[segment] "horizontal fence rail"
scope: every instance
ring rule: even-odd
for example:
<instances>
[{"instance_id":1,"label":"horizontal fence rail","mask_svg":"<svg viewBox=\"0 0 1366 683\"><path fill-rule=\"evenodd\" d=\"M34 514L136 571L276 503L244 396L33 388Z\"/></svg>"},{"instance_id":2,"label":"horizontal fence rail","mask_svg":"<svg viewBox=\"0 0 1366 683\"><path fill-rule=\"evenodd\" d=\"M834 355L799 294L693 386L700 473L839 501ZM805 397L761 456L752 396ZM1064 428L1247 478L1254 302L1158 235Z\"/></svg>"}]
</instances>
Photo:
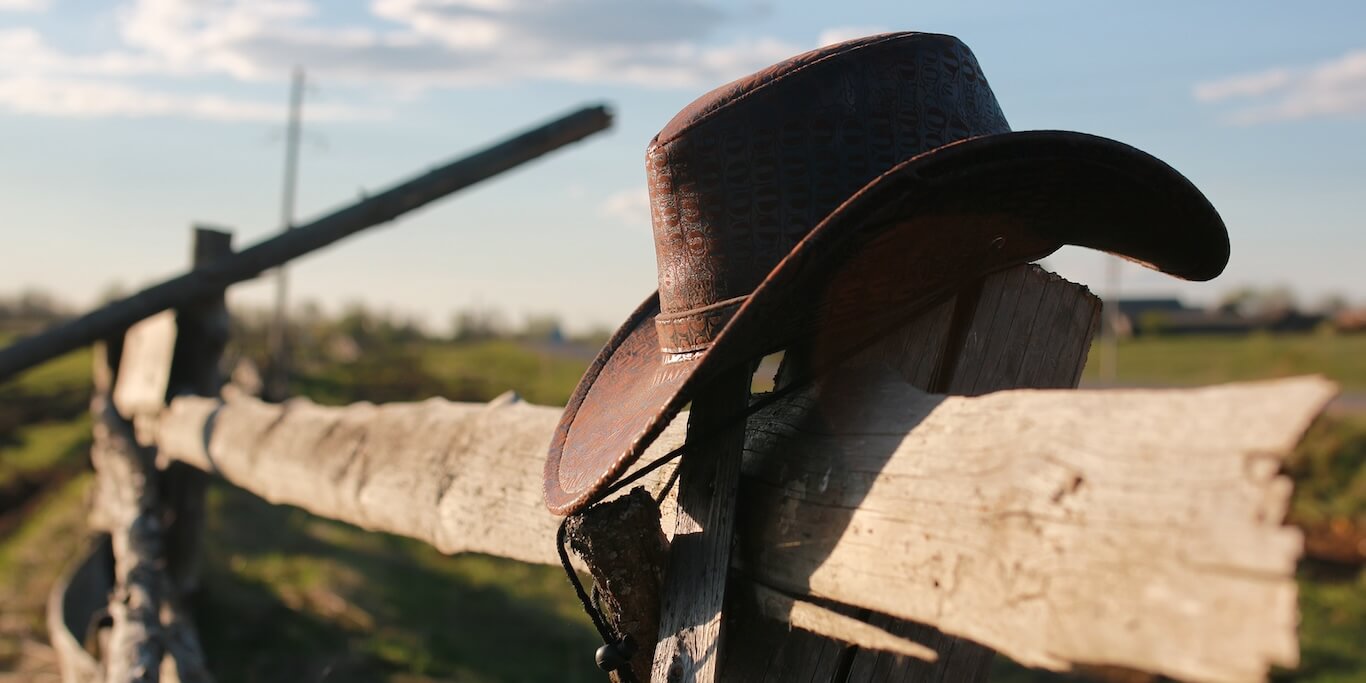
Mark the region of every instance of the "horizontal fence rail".
<instances>
[{"instance_id":1,"label":"horizontal fence rail","mask_svg":"<svg viewBox=\"0 0 1366 683\"><path fill-rule=\"evenodd\" d=\"M1008 391L976 397L926 395L896 376L835 380L771 406L749 419L737 526L742 542L736 562L758 593L792 611L792 595L921 622L984 644L1024 664L1062 670L1081 663L1117 665L1193 680L1260 681L1271 664L1293 666L1297 659L1294 568L1301 546L1299 531L1282 525L1291 488L1277 468L1337 389L1315 377L1182 390ZM555 563L555 521L541 501L542 458L561 410L504 399L486 405L448 402L322 407L298 399L279 406L244 397L229 399L176 397L155 428L159 457L209 471L264 498L372 529L418 538L445 552L481 552L530 562ZM860 635L827 611L804 626L849 641L890 649L885 632ZM653 444L645 462L683 443L683 415ZM667 468L646 480L652 489L669 476Z\"/></svg>"},{"instance_id":2,"label":"horizontal fence rail","mask_svg":"<svg viewBox=\"0 0 1366 683\"><path fill-rule=\"evenodd\" d=\"M287 231L217 261L165 281L42 332L20 340L0 351L0 382L18 372L104 338L120 333L134 323L162 311L220 293L229 285L256 277L260 273L365 229L392 220L401 215L609 127L612 116L605 106L593 106L573 112L394 186L309 223Z\"/></svg>"}]
</instances>

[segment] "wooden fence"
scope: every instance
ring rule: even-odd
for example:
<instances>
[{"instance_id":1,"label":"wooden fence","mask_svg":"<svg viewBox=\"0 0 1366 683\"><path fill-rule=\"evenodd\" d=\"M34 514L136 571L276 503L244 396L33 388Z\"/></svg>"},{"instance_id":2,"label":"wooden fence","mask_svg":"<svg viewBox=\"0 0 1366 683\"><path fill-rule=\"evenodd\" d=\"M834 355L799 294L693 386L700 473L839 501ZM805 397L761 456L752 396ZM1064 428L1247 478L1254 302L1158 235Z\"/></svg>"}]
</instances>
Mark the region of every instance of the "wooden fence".
<instances>
[{"instance_id":1,"label":"wooden fence","mask_svg":"<svg viewBox=\"0 0 1366 683\"><path fill-rule=\"evenodd\" d=\"M714 458L718 482L733 467L738 490L713 494L702 517L687 482L660 505L634 491L599 505L570 528L578 568L590 574L614 627L640 643L630 670L657 680L980 681L996 652L1029 666L1058 670L1115 668L1201 681L1255 681L1297 661L1295 566L1301 550L1301 533L1283 524L1291 489L1281 464L1337 389L1315 377L1184 390L1074 391L1097 320L1100 302L1087 291L1032 265L991 275L977 287L922 313L868 350L748 418L731 458ZM530 405L509 394L485 405L444 401L323 408L300 399L272 405L219 386L218 362L228 330L222 295L228 264L241 263L222 233L199 231L191 279L210 281L188 299L141 305L114 320L126 334L90 333L89 316L72 344L103 337L96 361L93 527L106 535L54 590L48 618L66 681L211 681L212 656L205 656L180 600L196 584L206 476L218 476L267 499L370 529L418 538L446 553L479 552L535 563L556 563L556 525L541 502L542 463L560 408ZM689 415L677 418L641 461L648 462L686 441ZM665 467L642 480L645 491L658 494L672 473ZM774 380L777 388L808 380L787 362ZM34 363L33 351L0 370L0 374ZM699 398L693 413L716 410Z\"/></svg>"}]
</instances>

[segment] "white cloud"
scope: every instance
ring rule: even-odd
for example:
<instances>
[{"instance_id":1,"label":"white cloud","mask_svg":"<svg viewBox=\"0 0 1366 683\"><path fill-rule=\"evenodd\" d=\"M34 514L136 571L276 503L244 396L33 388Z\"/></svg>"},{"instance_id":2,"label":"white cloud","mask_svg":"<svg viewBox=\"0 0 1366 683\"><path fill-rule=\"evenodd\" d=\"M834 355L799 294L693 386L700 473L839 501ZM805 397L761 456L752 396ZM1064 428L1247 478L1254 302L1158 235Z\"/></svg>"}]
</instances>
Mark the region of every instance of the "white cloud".
<instances>
[{"instance_id":1,"label":"white cloud","mask_svg":"<svg viewBox=\"0 0 1366 683\"><path fill-rule=\"evenodd\" d=\"M125 76L167 73L168 69L161 61L153 57L120 51L113 51L87 55L71 55L60 52L46 43L41 34L31 28L24 27L12 29L0 29L0 74L31 77L54 74L93 76Z\"/></svg>"},{"instance_id":2,"label":"white cloud","mask_svg":"<svg viewBox=\"0 0 1366 683\"><path fill-rule=\"evenodd\" d=\"M38 12L43 11L49 8L51 3L50 0L0 0L0 12Z\"/></svg>"},{"instance_id":3,"label":"white cloud","mask_svg":"<svg viewBox=\"0 0 1366 683\"><path fill-rule=\"evenodd\" d=\"M717 29L754 17L735 13L717 0L369 0L369 17L342 20L325 13L334 6L314 0L132 0L116 12L119 45L103 52L79 55L53 48L34 29L0 29L0 77L8 88L1 104L13 111L66 116L185 116L223 120L267 119L272 105L256 102L156 90L141 77L176 80L192 88L212 76L240 82L281 83L296 64L350 100L408 97L431 89L525 82L559 82L700 90L711 88L802 51L808 47L769 37L748 35L717 42ZM820 44L874 32L878 29L845 27L822 32ZM334 117L371 116L363 105L353 109L333 107ZM310 117L328 109L310 108Z\"/></svg>"},{"instance_id":4,"label":"white cloud","mask_svg":"<svg viewBox=\"0 0 1366 683\"><path fill-rule=\"evenodd\" d=\"M705 39L730 16L703 0L374 0L369 7L376 22L353 26L318 25L318 6L299 0L211 0L139 0L122 13L121 35L129 46L155 56L178 70L228 74L242 80L274 80L299 63L324 80L361 85L387 85L407 90L505 83L511 81L558 81L664 87L695 87L720 84L801 49L772 39L751 39L710 46Z\"/></svg>"},{"instance_id":5,"label":"white cloud","mask_svg":"<svg viewBox=\"0 0 1366 683\"><path fill-rule=\"evenodd\" d=\"M123 51L114 51L88 55L69 55L54 49L32 28L0 30L0 109L22 114L63 117L177 117L222 121L278 121L284 118L284 102L275 100L261 101L227 97L217 94L190 95L164 92L128 81L135 76L178 74L175 66L155 56ZM389 114L383 109L328 103L311 103L308 117L315 120L356 120L382 118Z\"/></svg>"},{"instance_id":6,"label":"white cloud","mask_svg":"<svg viewBox=\"0 0 1366 683\"><path fill-rule=\"evenodd\" d=\"M818 35L817 46L824 46L844 42L858 38L887 32L887 28L863 26L845 26L827 28Z\"/></svg>"},{"instance_id":7,"label":"white cloud","mask_svg":"<svg viewBox=\"0 0 1366 683\"><path fill-rule=\"evenodd\" d=\"M1226 115L1226 121L1242 125L1330 117L1344 117L1366 115L1366 48L1307 67L1296 68L1280 67L1195 85L1193 95L1199 101L1212 104L1227 103L1235 105Z\"/></svg>"},{"instance_id":8,"label":"white cloud","mask_svg":"<svg viewBox=\"0 0 1366 683\"><path fill-rule=\"evenodd\" d=\"M651 225L651 217L648 193L645 188L637 188L618 191L608 196L599 207L599 211L602 215L616 220L625 225L633 227L647 226Z\"/></svg>"},{"instance_id":9,"label":"white cloud","mask_svg":"<svg viewBox=\"0 0 1366 683\"><path fill-rule=\"evenodd\" d=\"M163 117L170 116L219 121L261 121L278 122L285 117L284 103L236 99L212 95L181 95L155 91L117 82L56 78L0 78L0 107L16 113L62 117L90 118L101 117ZM314 120L355 120L381 118L387 115L385 111L329 104L318 104L309 108L309 119Z\"/></svg>"},{"instance_id":10,"label":"white cloud","mask_svg":"<svg viewBox=\"0 0 1366 683\"><path fill-rule=\"evenodd\" d=\"M1288 85L1293 80L1293 72L1285 68L1276 68L1265 71L1248 74L1196 85L1192 92L1196 99L1203 102L1216 102L1239 97L1254 97L1261 96Z\"/></svg>"}]
</instances>

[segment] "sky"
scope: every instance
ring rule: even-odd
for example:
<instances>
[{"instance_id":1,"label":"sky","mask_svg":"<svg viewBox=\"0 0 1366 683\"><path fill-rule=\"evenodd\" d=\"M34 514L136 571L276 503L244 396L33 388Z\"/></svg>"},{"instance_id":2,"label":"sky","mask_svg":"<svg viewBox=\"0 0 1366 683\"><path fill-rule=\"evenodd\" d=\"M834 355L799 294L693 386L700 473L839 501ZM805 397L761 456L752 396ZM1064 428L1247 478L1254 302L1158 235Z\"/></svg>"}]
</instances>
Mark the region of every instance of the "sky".
<instances>
[{"instance_id":1,"label":"sky","mask_svg":"<svg viewBox=\"0 0 1366 683\"><path fill-rule=\"evenodd\" d=\"M1366 3L1358 2L935 2L717 2L694 0L0 0L0 294L36 286L85 307L113 288L128 290L184 269L194 222L231 228L241 248L279 231L284 122L290 69L298 65L308 73L296 219L302 222L507 135L587 104L606 103L616 115L613 129L303 259L290 268L293 301L316 301L333 312L355 301L422 320L435 332L447 328L453 310L473 307L499 309L514 322L526 315L556 314L574 330L617 325L655 286L643 160L646 143L678 110L713 87L822 44L894 29L955 34L974 50L1014 130L1068 129L1111 137L1156 155L1189 177L1220 211L1229 229L1233 254L1226 274L1209 283L1184 283L1125 264L1118 278L1123 295L1177 295L1204 304L1239 286L1291 286L1307 304L1334 293L1366 306ZM1046 260L1047 267L1104 295L1108 256L1067 248ZM268 280L235 286L232 306L265 306L272 294Z\"/></svg>"}]
</instances>

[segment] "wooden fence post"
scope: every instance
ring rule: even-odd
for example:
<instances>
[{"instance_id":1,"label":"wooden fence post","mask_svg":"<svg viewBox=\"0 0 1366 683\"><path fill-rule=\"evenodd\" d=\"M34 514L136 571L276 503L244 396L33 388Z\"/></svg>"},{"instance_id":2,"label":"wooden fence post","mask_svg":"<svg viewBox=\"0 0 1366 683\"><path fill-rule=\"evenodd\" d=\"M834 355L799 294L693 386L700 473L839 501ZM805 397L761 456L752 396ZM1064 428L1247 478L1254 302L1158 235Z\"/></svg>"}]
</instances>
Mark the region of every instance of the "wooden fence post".
<instances>
[{"instance_id":1,"label":"wooden fence post","mask_svg":"<svg viewBox=\"0 0 1366 683\"><path fill-rule=\"evenodd\" d=\"M652 675L653 681L709 683L715 679L721 652L722 617L734 530L736 498L745 433L744 422L727 425L747 408L753 368L747 364L716 377L693 401L688 427L688 438L695 444L680 459L675 529L661 596L660 621Z\"/></svg>"},{"instance_id":2,"label":"wooden fence post","mask_svg":"<svg viewBox=\"0 0 1366 683\"><path fill-rule=\"evenodd\" d=\"M223 291L179 308L176 315L177 335L166 399L168 403L176 395L218 396L222 383L220 364L224 348L228 340L230 324ZM167 527L166 547L168 570L176 584L178 595L187 595L198 587L205 510L204 496L210 475L179 462L163 463L163 492L170 521ZM195 226L193 235L192 266L199 269L231 254L232 233L203 226Z\"/></svg>"},{"instance_id":3,"label":"wooden fence post","mask_svg":"<svg viewBox=\"0 0 1366 683\"><path fill-rule=\"evenodd\" d=\"M157 418L172 397L183 394L216 396L221 382L217 366L227 339L228 323L222 290L217 293L181 306L174 316L164 312L133 325L118 344L110 344L105 354L96 354L96 384L92 407L96 420L92 457L97 471L96 502L92 511L92 525L110 532L114 553L115 589L109 608L113 623L103 659L108 682L157 681L163 677L184 682L210 680L196 633L179 599L196 585L207 474L182 464L166 462L166 471L160 471L149 435ZM231 233L196 227L193 250L193 267L200 268L231 254Z\"/></svg>"},{"instance_id":4,"label":"wooden fence post","mask_svg":"<svg viewBox=\"0 0 1366 683\"><path fill-rule=\"evenodd\" d=\"M114 555L114 590L107 605L112 625L101 647L105 680L114 683L159 681L164 650L160 619L164 587L159 566L162 548L162 533L157 496L157 476L151 452L137 443L132 424L119 414L112 397L121 363L114 344L97 346L93 371L95 386L90 408L94 419L94 441L90 455L96 472L95 501L91 513L93 526L109 531Z\"/></svg>"}]
</instances>

